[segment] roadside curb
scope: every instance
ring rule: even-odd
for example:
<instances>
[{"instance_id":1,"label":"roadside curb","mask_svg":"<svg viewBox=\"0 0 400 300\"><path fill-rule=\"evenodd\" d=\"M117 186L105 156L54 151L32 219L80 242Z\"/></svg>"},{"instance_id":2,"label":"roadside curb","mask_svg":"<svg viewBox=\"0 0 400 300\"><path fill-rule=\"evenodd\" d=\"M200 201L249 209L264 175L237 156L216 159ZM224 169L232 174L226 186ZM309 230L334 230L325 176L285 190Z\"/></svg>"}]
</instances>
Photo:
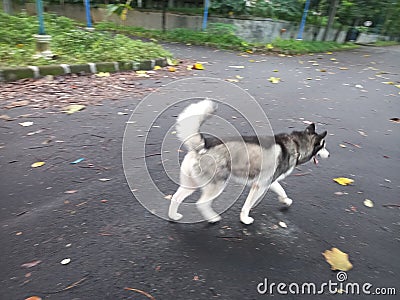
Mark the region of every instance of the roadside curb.
<instances>
[{"instance_id":1,"label":"roadside curb","mask_svg":"<svg viewBox=\"0 0 400 300\"><path fill-rule=\"evenodd\" d=\"M152 60L145 60L137 62L135 61L111 62L107 62L91 63L71 65L66 64L52 65L37 66L17 67L0 69L0 82L9 82L27 78L40 78L49 75L57 76L58 75L88 73L111 72L147 70L151 70L156 66L164 67L167 66L167 58L159 58Z\"/></svg>"}]
</instances>

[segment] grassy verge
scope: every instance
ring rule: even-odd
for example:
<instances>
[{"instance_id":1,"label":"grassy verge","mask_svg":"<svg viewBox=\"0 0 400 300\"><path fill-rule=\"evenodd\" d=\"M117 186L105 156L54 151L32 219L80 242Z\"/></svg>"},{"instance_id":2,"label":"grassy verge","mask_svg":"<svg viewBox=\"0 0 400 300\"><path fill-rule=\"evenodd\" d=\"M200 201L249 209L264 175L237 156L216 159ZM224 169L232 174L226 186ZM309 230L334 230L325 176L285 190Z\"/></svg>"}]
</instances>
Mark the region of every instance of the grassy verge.
<instances>
[{"instance_id":1,"label":"grassy verge","mask_svg":"<svg viewBox=\"0 0 400 300\"><path fill-rule=\"evenodd\" d=\"M138 37L159 40L185 43L187 44L211 46L222 49L227 49L243 51L269 52L291 54L300 54L344 50L353 49L358 47L357 45L348 43L342 44L334 42L306 41L288 40L277 39L269 44L249 43L234 34L234 29L231 25L223 24L210 24L208 30L204 32L185 29L175 29L164 32L157 30L149 30L138 27L124 26L109 22L102 22L95 25L98 30L112 31Z\"/></svg>"},{"instance_id":2,"label":"grassy verge","mask_svg":"<svg viewBox=\"0 0 400 300\"><path fill-rule=\"evenodd\" d=\"M392 41L378 41L372 44L371 45L379 47L392 46L396 45L400 45L400 42Z\"/></svg>"},{"instance_id":3,"label":"grassy verge","mask_svg":"<svg viewBox=\"0 0 400 300\"><path fill-rule=\"evenodd\" d=\"M133 40L124 35L118 34L114 35L108 32L89 32L78 27L80 25L68 18L45 14L45 23L46 33L52 36L51 49L55 55L54 59L48 60L41 58L34 58L35 51L35 40L33 36L38 30L38 23L37 18L22 14L15 16L11 16L0 12L0 67L11 66L45 65L52 64L75 64L91 62L116 61L135 61L165 57L171 57L171 54L155 43L145 43L141 41Z\"/></svg>"}]
</instances>

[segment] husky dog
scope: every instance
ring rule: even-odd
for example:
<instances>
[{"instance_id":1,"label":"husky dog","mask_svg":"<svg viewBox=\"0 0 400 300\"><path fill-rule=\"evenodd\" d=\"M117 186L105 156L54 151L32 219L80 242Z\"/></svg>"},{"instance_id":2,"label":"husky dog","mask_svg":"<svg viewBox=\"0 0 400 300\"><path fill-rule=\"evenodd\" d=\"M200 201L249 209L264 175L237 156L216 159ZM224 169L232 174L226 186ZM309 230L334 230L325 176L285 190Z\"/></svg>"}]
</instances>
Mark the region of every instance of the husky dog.
<instances>
[{"instance_id":1,"label":"husky dog","mask_svg":"<svg viewBox=\"0 0 400 300\"><path fill-rule=\"evenodd\" d=\"M315 133L315 124L311 124L303 131L294 131L289 134L280 134L270 137L245 136L221 140L217 138L206 138L199 131L202 124L216 109L215 103L210 100L206 99L190 105L178 116L176 125L177 135L188 151L182 162L180 172L180 186L172 198L168 214L170 219L177 221L183 217L177 210L184 199L200 188L202 192L200 199L196 203L197 207L204 218L211 223L218 222L221 218L211 207L213 200L219 196L224 189L227 181L230 176L236 181L243 182L251 187L250 191L240 213L240 220L245 224L250 224L254 222L253 218L248 215L250 211L269 188L276 193L280 202L288 206L292 205L292 201L278 182L290 174L296 166L307 162L313 159L317 163L316 155L326 159L330 154L325 147L326 130L320 134Z\"/></svg>"}]
</instances>

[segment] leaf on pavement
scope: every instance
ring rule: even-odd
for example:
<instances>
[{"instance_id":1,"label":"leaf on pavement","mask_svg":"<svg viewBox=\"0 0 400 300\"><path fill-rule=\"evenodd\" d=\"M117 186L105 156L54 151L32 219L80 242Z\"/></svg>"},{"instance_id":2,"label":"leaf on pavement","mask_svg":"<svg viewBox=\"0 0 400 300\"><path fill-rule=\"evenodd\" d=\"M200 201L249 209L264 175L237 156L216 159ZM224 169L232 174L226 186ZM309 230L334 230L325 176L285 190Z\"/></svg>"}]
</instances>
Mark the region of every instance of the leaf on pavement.
<instances>
[{"instance_id":1,"label":"leaf on pavement","mask_svg":"<svg viewBox=\"0 0 400 300\"><path fill-rule=\"evenodd\" d=\"M146 292L138 289L126 287L125 286L124 290L127 290L139 293L143 295L152 300L156 300L155 299L153 296Z\"/></svg>"},{"instance_id":2,"label":"leaf on pavement","mask_svg":"<svg viewBox=\"0 0 400 300\"><path fill-rule=\"evenodd\" d=\"M5 114L1 115L0 114L0 119L2 119L6 121L12 121L13 119L9 116Z\"/></svg>"},{"instance_id":3,"label":"leaf on pavement","mask_svg":"<svg viewBox=\"0 0 400 300\"><path fill-rule=\"evenodd\" d=\"M71 259L69 258L65 258L67 259L63 259L60 263L63 265L66 265L70 263L71 261Z\"/></svg>"},{"instance_id":4,"label":"leaf on pavement","mask_svg":"<svg viewBox=\"0 0 400 300\"><path fill-rule=\"evenodd\" d=\"M67 190L69 191L65 191L64 194L73 194L77 192L79 190Z\"/></svg>"},{"instance_id":5,"label":"leaf on pavement","mask_svg":"<svg viewBox=\"0 0 400 300\"><path fill-rule=\"evenodd\" d=\"M36 162L31 165L32 168L35 168L40 167L46 164L44 163L46 162L40 161L38 162Z\"/></svg>"},{"instance_id":6,"label":"leaf on pavement","mask_svg":"<svg viewBox=\"0 0 400 300\"><path fill-rule=\"evenodd\" d=\"M32 121L29 121L20 123L18 124L24 127L28 127L33 125L34 123Z\"/></svg>"},{"instance_id":7,"label":"leaf on pavement","mask_svg":"<svg viewBox=\"0 0 400 300\"><path fill-rule=\"evenodd\" d=\"M283 228L287 228L287 224L285 222L281 221L278 223L279 226Z\"/></svg>"},{"instance_id":8,"label":"leaf on pavement","mask_svg":"<svg viewBox=\"0 0 400 300\"><path fill-rule=\"evenodd\" d=\"M237 79L228 79L230 78L226 79L226 81L233 83L236 83L240 81Z\"/></svg>"},{"instance_id":9,"label":"leaf on pavement","mask_svg":"<svg viewBox=\"0 0 400 300\"><path fill-rule=\"evenodd\" d=\"M274 84L279 83L281 79L277 77L271 77L267 80Z\"/></svg>"},{"instance_id":10,"label":"leaf on pavement","mask_svg":"<svg viewBox=\"0 0 400 300\"><path fill-rule=\"evenodd\" d=\"M109 77L110 75L110 73L108 72L100 72L95 75L98 77Z\"/></svg>"},{"instance_id":11,"label":"leaf on pavement","mask_svg":"<svg viewBox=\"0 0 400 300\"><path fill-rule=\"evenodd\" d=\"M344 186L351 184L355 181L352 179L347 178L343 177L339 177L337 178L332 179L337 183Z\"/></svg>"},{"instance_id":12,"label":"leaf on pavement","mask_svg":"<svg viewBox=\"0 0 400 300\"><path fill-rule=\"evenodd\" d=\"M37 260L35 261L34 261L22 264L21 267L26 268L31 268L36 266L42 262L41 260Z\"/></svg>"},{"instance_id":13,"label":"leaf on pavement","mask_svg":"<svg viewBox=\"0 0 400 300\"><path fill-rule=\"evenodd\" d=\"M7 105L5 108L9 109L19 107L25 106L29 104L31 102L27 100L23 100L21 101L15 101Z\"/></svg>"},{"instance_id":14,"label":"leaf on pavement","mask_svg":"<svg viewBox=\"0 0 400 300\"><path fill-rule=\"evenodd\" d=\"M83 110L85 107L85 105L75 104L71 104L73 105L70 105L66 107L65 108L65 112L68 114L72 114L79 111Z\"/></svg>"},{"instance_id":15,"label":"leaf on pavement","mask_svg":"<svg viewBox=\"0 0 400 300\"><path fill-rule=\"evenodd\" d=\"M169 72L175 72L176 70L176 68L172 66L169 66L168 69Z\"/></svg>"},{"instance_id":16,"label":"leaf on pavement","mask_svg":"<svg viewBox=\"0 0 400 300\"><path fill-rule=\"evenodd\" d=\"M234 65L233 66L229 66L229 68L242 69L246 68L244 66Z\"/></svg>"},{"instance_id":17,"label":"leaf on pavement","mask_svg":"<svg viewBox=\"0 0 400 300\"><path fill-rule=\"evenodd\" d=\"M112 180L109 178L100 178L99 181L104 182Z\"/></svg>"},{"instance_id":18,"label":"leaf on pavement","mask_svg":"<svg viewBox=\"0 0 400 300\"><path fill-rule=\"evenodd\" d=\"M84 160L86 160L84 158L80 158L74 161L70 162L70 164L77 164L83 161Z\"/></svg>"},{"instance_id":19,"label":"leaf on pavement","mask_svg":"<svg viewBox=\"0 0 400 300\"><path fill-rule=\"evenodd\" d=\"M364 131L360 130L358 130L358 133L361 135L365 137L368 136Z\"/></svg>"},{"instance_id":20,"label":"leaf on pavement","mask_svg":"<svg viewBox=\"0 0 400 300\"><path fill-rule=\"evenodd\" d=\"M38 296L31 296L29 297L24 299L27 300L42 300L42 298Z\"/></svg>"},{"instance_id":21,"label":"leaf on pavement","mask_svg":"<svg viewBox=\"0 0 400 300\"><path fill-rule=\"evenodd\" d=\"M325 258L326 261L331 265L331 269L334 270L348 271L353 268L353 266L350 262L348 256L348 254L343 252L337 248L333 248L330 250L326 250L326 251L322 253Z\"/></svg>"},{"instance_id":22,"label":"leaf on pavement","mask_svg":"<svg viewBox=\"0 0 400 300\"><path fill-rule=\"evenodd\" d=\"M390 85L394 85L394 82L393 81L389 81L387 82L381 82L384 84Z\"/></svg>"},{"instance_id":23,"label":"leaf on pavement","mask_svg":"<svg viewBox=\"0 0 400 300\"><path fill-rule=\"evenodd\" d=\"M158 65L154 66L153 70L158 71L156 70L160 70L163 68L160 66L156 66Z\"/></svg>"},{"instance_id":24,"label":"leaf on pavement","mask_svg":"<svg viewBox=\"0 0 400 300\"><path fill-rule=\"evenodd\" d=\"M373 201L369 199L365 199L363 203L365 206L370 208L374 207L374 205Z\"/></svg>"},{"instance_id":25,"label":"leaf on pavement","mask_svg":"<svg viewBox=\"0 0 400 300\"><path fill-rule=\"evenodd\" d=\"M195 63L192 68L192 69L199 70L204 70L204 66L200 63Z\"/></svg>"},{"instance_id":26,"label":"leaf on pavement","mask_svg":"<svg viewBox=\"0 0 400 300\"><path fill-rule=\"evenodd\" d=\"M166 195L164 198L164 199L171 200L172 199L172 195Z\"/></svg>"}]
</instances>

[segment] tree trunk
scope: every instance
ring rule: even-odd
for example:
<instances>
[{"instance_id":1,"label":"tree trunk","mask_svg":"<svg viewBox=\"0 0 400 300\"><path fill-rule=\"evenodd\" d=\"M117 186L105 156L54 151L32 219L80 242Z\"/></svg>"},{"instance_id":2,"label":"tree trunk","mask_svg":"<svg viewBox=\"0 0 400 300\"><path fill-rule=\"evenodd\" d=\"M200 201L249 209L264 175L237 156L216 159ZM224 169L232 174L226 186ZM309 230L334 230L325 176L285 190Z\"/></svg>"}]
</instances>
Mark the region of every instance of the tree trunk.
<instances>
[{"instance_id":1,"label":"tree trunk","mask_svg":"<svg viewBox=\"0 0 400 300\"><path fill-rule=\"evenodd\" d=\"M166 30L166 13L168 5L168 0L164 0L162 6L163 4L162 9L162 31L165 32Z\"/></svg>"},{"instance_id":2,"label":"tree trunk","mask_svg":"<svg viewBox=\"0 0 400 300\"><path fill-rule=\"evenodd\" d=\"M11 0L3 0L3 8L4 12L11 15L12 13L12 7Z\"/></svg>"},{"instance_id":3,"label":"tree trunk","mask_svg":"<svg viewBox=\"0 0 400 300\"><path fill-rule=\"evenodd\" d=\"M335 17L337 9L339 2L339 0L331 0L329 13L329 17L327 25L324 32L322 40L325 41L326 41L328 34L329 30L331 29L334 22Z\"/></svg>"}]
</instances>

